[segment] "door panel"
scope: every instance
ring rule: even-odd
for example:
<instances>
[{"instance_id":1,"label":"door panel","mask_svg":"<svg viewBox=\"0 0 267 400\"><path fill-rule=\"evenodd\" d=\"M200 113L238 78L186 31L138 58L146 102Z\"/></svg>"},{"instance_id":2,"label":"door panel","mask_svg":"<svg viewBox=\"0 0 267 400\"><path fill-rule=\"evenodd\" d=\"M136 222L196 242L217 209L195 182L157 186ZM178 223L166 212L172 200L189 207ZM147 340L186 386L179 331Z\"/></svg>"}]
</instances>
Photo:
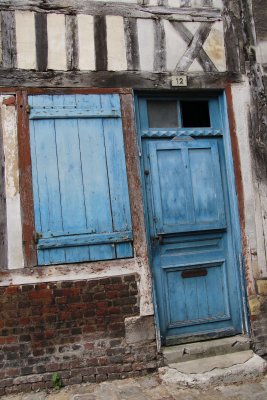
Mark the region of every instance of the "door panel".
<instances>
[{"instance_id":1,"label":"door panel","mask_svg":"<svg viewBox=\"0 0 267 400\"><path fill-rule=\"evenodd\" d=\"M221 262L185 266L182 268L171 269L167 268L164 271L166 275L166 282L168 307L169 311L168 318L168 328L188 325L193 325L215 321L219 321L229 319L229 308L227 288L225 284L226 280L225 271L225 263L223 259ZM216 301L213 300L216 295Z\"/></svg>"},{"instance_id":2,"label":"door panel","mask_svg":"<svg viewBox=\"0 0 267 400\"><path fill-rule=\"evenodd\" d=\"M144 145L146 176L146 194L150 224L151 254L162 342L173 343L173 338L179 342L180 338L191 341L195 335L198 340L201 335L210 337L223 334L235 334L241 332L241 322L238 292L239 290L236 271L237 266L233 251L227 182L223 154L222 140L215 138L199 138L188 141L176 141L167 139L144 139Z\"/></svg>"},{"instance_id":3,"label":"door panel","mask_svg":"<svg viewBox=\"0 0 267 400\"><path fill-rule=\"evenodd\" d=\"M219 159L218 150L216 141L199 139L192 142L169 142L157 141L149 143L149 156L151 168L155 227L158 234L198 231L202 230L221 229L226 227L223 192Z\"/></svg>"}]
</instances>

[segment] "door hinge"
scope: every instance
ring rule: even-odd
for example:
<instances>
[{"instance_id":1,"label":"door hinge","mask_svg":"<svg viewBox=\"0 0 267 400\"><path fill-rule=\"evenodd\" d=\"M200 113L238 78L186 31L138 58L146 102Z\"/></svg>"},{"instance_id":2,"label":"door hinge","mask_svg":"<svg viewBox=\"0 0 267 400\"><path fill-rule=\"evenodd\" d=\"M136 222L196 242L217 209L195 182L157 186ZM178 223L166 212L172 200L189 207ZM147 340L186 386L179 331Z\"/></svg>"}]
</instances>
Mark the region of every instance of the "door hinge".
<instances>
[{"instance_id":1,"label":"door hinge","mask_svg":"<svg viewBox=\"0 0 267 400\"><path fill-rule=\"evenodd\" d=\"M42 233L35 231L34 232L34 236L33 234L34 238L34 242L37 244L40 238L41 240L42 236Z\"/></svg>"},{"instance_id":2,"label":"door hinge","mask_svg":"<svg viewBox=\"0 0 267 400\"><path fill-rule=\"evenodd\" d=\"M26 108L27 113L30 113L32 108L30 105L27 105Z\"/></svg>"},{"instance_id":3,"label":"door hinge","mask_svg":"<svg viewBox=\"0 0 267 400\"><path fill-rule=\"evenodd\" d=\"M163 241L163 236L161 235L156 235L151 239L152 245L153 246L161 245Z\"/></svg>"}]
</instances>

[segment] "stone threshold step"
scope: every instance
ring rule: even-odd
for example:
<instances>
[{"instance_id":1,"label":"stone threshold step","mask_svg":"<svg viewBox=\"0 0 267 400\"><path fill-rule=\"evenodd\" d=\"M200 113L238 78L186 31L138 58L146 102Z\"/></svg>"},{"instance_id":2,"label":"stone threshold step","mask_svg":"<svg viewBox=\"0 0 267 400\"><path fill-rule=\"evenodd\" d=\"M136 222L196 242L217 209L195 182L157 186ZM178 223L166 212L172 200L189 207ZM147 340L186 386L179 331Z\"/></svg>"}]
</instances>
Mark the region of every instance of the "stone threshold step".
<instances>
[{"instance_id":1,"label":"stone threshold step","mask_svg":"<svg viewBox=\"0 0 267 400\"><path fill-rule=\"evenodd\" d=\"M185 344L166 347L162 348L165 366L171 363L176 363L186 361L194 360L205 357L210 357L224 354L235 353L235 352L249 350L250 348L250 339L246 336L240 335L218 339Z\"/></svg>"},{"instance_id":2,"label":"stone threshold step","mask_svg":"<svg viewBox=\"0 0 267 400\"><path fill-rule=\"evenodd\" d=\"M211 385L216 386L225 384L238 383L254 380L265 373L267 364L266 361L257 355L251 350L245 350L243 351L215 356L177 363L171 363L167 366L159 369L160 378L164 384L175 384L179 386L194 387L205 387Z\"/></svg>"}]
</instances>

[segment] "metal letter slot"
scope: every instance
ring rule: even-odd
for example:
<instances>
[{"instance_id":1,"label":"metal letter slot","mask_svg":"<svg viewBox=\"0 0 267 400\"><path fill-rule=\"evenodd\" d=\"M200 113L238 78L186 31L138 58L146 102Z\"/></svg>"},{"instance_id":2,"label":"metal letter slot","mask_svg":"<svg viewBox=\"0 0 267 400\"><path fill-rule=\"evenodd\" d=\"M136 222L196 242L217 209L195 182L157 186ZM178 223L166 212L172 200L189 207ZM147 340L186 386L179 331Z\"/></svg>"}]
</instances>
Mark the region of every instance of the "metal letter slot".
<instances>
[{"instance_id":1,"label":"metal letter slot","mask_svg":"<svg viewBox=\"0 0 267 400\"><path fill-rule=\"evenodd\" d=\"M200 268L196 269L188 270L182 272L181 276L183 277L181 278L191 278L195 277L206 276L207 274L208 273L206 268Z\"/></svg>"}]
</instances>

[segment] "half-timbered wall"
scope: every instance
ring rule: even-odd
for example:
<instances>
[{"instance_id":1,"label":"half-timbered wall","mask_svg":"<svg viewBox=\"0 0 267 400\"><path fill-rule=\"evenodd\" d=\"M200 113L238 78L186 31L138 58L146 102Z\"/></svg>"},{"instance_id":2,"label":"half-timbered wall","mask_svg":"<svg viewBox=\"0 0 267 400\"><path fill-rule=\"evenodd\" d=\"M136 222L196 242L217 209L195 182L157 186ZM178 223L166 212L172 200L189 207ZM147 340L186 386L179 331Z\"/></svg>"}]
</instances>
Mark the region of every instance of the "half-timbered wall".
<instances>
[{"instance_id":1,"label":"half-timbered wall","mask_svg":"<svg viewBox=\"0 0 267 400\"><path fill-rule=\"evenodd\" d=\"M129 349L127 329L133 325L136 333L141 325L150 327L131 349L133 354L139 351L139 341L148 345L146 361L142 360L142 366L138 366L134 357L129 364L127 356L123 361L129 371L154 368L158 365L155 349L151 278L147 253L139 168L139 160L134 123L133 90L180 91L172 85L172 75L187 75L188 87L181 90L225 91L238 199L248 300L256 350L263 355L267 353L267 338L263 334L266 329L265 299L267 295L266 232L266 147L264 143L266 124L264 109L266 102L263 83L266 66L265 29L254 28L252 10L257 22L267 10L263 0L254 1L252 5L246 0L128 0L123 1L45 0L0 0L0 86L1 100L0 161L1 165L0 184L0 251L2 296L8 303L13 295L18 296L13 304L17 311L20 302L32 301L33 307L43 307L47 304L48 315L41 322L47 327L54 318L52 303L56 298L58 316L61 309L60 302L72 310L72 305L66 305L68 293L75 296L77 309L90 297L96 315L108 315L109 320L108 328L96 324L96 333L90 332L90 340L82 343L90 361L98 345L98 332L107 329L110 334L108 339L104 336L105 346L115 354L118 346ZM17 128L25 127L25 112L27 91L31 94L73 94L81 87L81 95L93 88L97 92L100 88L125 95L124 124L124 142L133 232L133 257L128 259L98 261L37 267L26 262L23 222L29 209L21 184L29 178L29 152L25 151L25 138ZM97 361L91 376L82 380L114 378L112 361L105 371ZM34 348L40 332L22 337L23 341L31 343L33 352L46 351L49 332L41 338L43 349ZM4 339L7 351L13 340L19 340L19 329L25 325L30 331L36 308L26 321L22 318L16 335ZM17 371L24 377L13 382L15 390L34 370ZM70 333L82 339L91 322L86 319L82 329ZM113 317L109 317L114 312L119 322L116 336L112 336ZM50 342L58 357L60 344ZM68 314L65 320L73 322L73 314ZM120 297L119 290L125 291L126 300ZM76 383L70 377L66 377L66 383ZM123 377L124 371L119 371L117 377ZM34 381L35 389L39 387L39 381ZM41 366L43 362L41 358L36 363ZM100 355L105 357L106 349ZM154 363L148 362L150 356Z\"/></svg>"},{"instance_id":2,"label":"half-timbered wall","mask_svg":"<svg viewBox=\"0 0 267 400\"><path fill-rule=\"evenodd\" d=\"M241 52L244 41L242 26L242 4L226 1L223 5L221 0L178 0L141 2L98 2L62 0L50 1L23 2L12 0L1 2L1 21L0 86L14 88L23 86L59 88L70 87L127 87L141 90L147 88L177 90L171 86L171 75L188 74L188 88L197 89L223 89L232 84L233 115L231 124L242 130L237 149L244 170L243 175L252 179L243 179L244 191L243 200L245 208L244 220L246 256L250 272L254 268L263 275L266 268L263 246L260 242L262 235L255 225L255 209L250 207L253 201L252 165L245 160L250 160L249 152L244 153L244 139L249 133L249 124L244 124L244 118L238 105L242 104L248 110L250 106L249 86L245 74L245 55ZM7 268L21 268L24 264L20 245L16 245L17 241L12 241L20 261L16 262L7 256ZM144 290L144 308L151 310L150 292L145 289L148 283L146 272L140 276L146 276L141 285ZM10 242L9 237L11 216L2 225L6 227L4 235L6 241ZM9 210L7 189L5 206L7 216L13 215ZM16 127L13 120L13 139L15 140ZM19 194L16 194L17 207L19 207ZM4 132L6 122L4 118L2 122ZM253 279L249 285L253 293ZM15 230L18 239L21 230ZM15 217L20 219L20 209ZM7 163L5 173L9 175ZM259 266L258 253L262 262ZM15 107L13 103L13 113L15 118ZM242 102L238 101L241 92ZM5 105L2 117L5 118Z\"/></svg>"},{"instance_id":3,"label":"half-timbered wall","mask_svg":"<svg viewBox=\"0 0 267 400\"><path fill-rule=\"evenodd\" d=\"M1 15L2 19L2 41L3 45L1 66L5 69L12 68L40 71L54 70L59 71L133 71L156 72L226 72L226 66L224 46L223 24L218 10L205 14L205 10L200 16L187 18L181 14L153 18L145 15L141 18L118 15L102 15L82 14L74 15L54 13L42 13L30 11L3 11Z\"/></svg>"}]
</instances>

